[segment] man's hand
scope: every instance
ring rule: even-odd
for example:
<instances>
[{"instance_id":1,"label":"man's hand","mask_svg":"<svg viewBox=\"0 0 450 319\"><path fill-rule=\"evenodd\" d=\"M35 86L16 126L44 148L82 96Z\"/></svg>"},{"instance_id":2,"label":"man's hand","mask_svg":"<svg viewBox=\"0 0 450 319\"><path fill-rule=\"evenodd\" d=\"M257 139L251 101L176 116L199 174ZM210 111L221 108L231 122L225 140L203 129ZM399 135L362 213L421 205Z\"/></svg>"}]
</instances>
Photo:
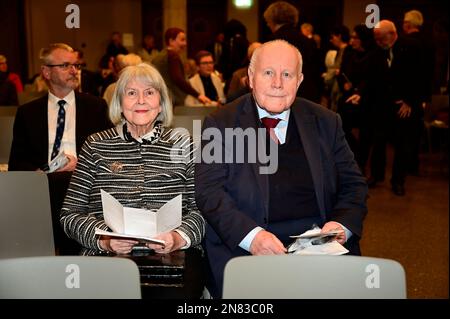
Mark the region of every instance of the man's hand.
<instances>
[{"instance_id":1,"label":"man's hand","mask_svg":"<svg viewBox=\"0 0 450 319\"><path fill-rule=\"evenodd\" d=\"M276 236L269 232L264 230L260 230L256 235L252 241L250 248L250 253L253 255L270 255L285 254L287 251L281 242Z\"/></svg>"},{"instance_id":2,"label":"man's hand","mask_svg":"<svg viewBox=\"0 0 450 319\"><path fill-rule=\"evenodd\" d=\"M198 96L198 99L201 103L206 104L210 104L212 101L206 96L201 94L201 95Z\"/></svg>"},{"instance_id":3,"label":"man's hand","mask_svg":"<svg viewBox=\"0 0 450 319\"><path fill-rule=\"evenodd\" d=\"M117 254L129 254L131 251L134 245L138 244L138 241L134 240L126 239L116 239L103 236L99 241L100 247L105 250L111 252L113 252Z\"/></svg>"},{"instance_id":4,"label":"man's hand","mask_svg":"<svg viewBox=\"0 0 450 319\"><path fill-rule=\"evenodd\" d=\"M57 172L72 171L74 171L76 167L77 163L77 158L71 155L66 155L68 154L64 155L67 157L68 161L68 163L63 167L57 170Z\"/></svg>"},{"instance_id":5,"label":"man's hand","mask_svg":"<svg viewBox=\"0 0 450 319\"><path fill-rule=\"evenodd\" d=\"M346 101L346 103L350 103L356 105L358 105L360 101L361 97L359 94L353 94L353 95L349 97Z\"/></svg>"},{"instance_id":6,"label":"man's hand","mask_svg":"<svg viewBox=\"0 0 450 319\"><path fill-rule=\"evenodd\" d=\"M331 222L327 222L323 227L322 226L321 233L323 233L331 231L339 231L340 233L336 236L335 240L339 242L341 245L345 244L346 240L347 240L345 232L343 228L339 223L333 221L329 221Z\"/></svg>"},{"instance_id":7,"label":"man's hand","mask_svg":"<svg viewBox=\"0 0 450 319\"><path fill-rule=\"evenodd\" d=\"M146 244L148 248L153 249L156 253L165 254L177 250L186 245L186 242L177 231L171 231L159 235L154 238L156 239L165 240L165 245L163 245L148 243Z\"/></svg>"},{"instance_id":8,"label":"man's hand","mask_svg":"<svg viewBox=\"0 0 450 319\"><path fill-rule=\"evenodd\" d=\"M399 110L397 114L398 114L400 118L406 118L410 116L411 114L411 108L409 105L402 101L398 101L395 103L401 105Z\"/></svg>"}]
</instances>

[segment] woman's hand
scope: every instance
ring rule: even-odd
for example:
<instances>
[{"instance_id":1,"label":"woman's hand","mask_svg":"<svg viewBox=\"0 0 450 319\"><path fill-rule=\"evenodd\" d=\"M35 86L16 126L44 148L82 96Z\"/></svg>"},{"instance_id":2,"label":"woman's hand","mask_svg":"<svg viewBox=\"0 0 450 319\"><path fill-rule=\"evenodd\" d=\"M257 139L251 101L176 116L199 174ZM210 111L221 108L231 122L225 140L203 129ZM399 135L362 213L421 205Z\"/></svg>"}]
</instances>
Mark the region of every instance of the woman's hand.
<instances>
[{"instance_id":1,"label":"woman's hand","mask_svg":"<svg viewBox=\"0 0 450 319\"><path fill-rule=\"evenodd\" d=\"M154 238L166 241L164 246L162 245L149 243L148 242L147 247L154 250L157 253L166 254L179 249L186 245L187 243L178 233L174 231L170 232L164 233Z\"/></svg>"},{"instance_id":2,"label":"woman's hand","mask_svg":"<svg viewBox=\"0 0 450 319\"><path fill-rule=\"evenodd\" d=\"M138 244L139 242L135 240L125 239L117 239L111 238L104 236L102 236L99 242L101 248L107 251L112 252L118 254L129 254L131 251L134 245Z\"/></svg>"}]
</instances>

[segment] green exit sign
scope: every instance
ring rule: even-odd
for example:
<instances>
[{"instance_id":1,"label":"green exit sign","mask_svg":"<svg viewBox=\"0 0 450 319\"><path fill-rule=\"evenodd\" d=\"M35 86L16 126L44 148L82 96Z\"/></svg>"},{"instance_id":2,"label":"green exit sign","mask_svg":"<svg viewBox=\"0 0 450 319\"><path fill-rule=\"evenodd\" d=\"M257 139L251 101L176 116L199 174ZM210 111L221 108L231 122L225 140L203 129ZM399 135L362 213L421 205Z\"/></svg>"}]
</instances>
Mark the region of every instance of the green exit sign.
<instances>
[{"instance_id":1,"label":"green exit sign","mask_svg":"<svg viewBox=\"0 0 450 319\"><path fill-rule=\"evenodd\" d=\"M235 7L242 9L244 9L252 7L253 3L253 0L233 0Z\"/></svg>"}]
</instances>

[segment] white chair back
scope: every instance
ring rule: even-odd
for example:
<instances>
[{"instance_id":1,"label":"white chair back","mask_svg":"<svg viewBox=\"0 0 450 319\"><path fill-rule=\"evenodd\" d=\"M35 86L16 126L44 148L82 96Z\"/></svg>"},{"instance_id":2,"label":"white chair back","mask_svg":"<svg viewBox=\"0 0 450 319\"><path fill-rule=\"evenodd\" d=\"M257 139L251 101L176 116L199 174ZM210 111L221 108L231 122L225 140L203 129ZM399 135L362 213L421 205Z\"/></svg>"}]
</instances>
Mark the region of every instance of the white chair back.
<instances>
[{"instance_id":1,"label":"white chair back","mask_svg":"<svg viewBox=\"0 0 450 319\"><path fill-rule=\"evenodd\" d=\"M0 172L0 179L0 258L9 258L39 256L54 256L55 252L50 201L48 182L46 174L39 172L29 172Z\"/></svg>"},{"instance_id":2,"label":"white chair back","mask_svg":"<svg viewBox=\"0 0 450 319\"><path fill-rule=\"evenodd\" d=\"M131 260L126 258L112 257L72 256L54 256L52 257L35 257L8 259L0 260L0 298L5 299L125 299L141 299L139 271L137 265Z\"/></svg>"},{"instance_id":3,"label":"white chair back","mask_svg":"<svg viewBox=\"0 0 450 319\"><path fill-rule=\"evenodd\" d=\"M309 256L287 255L275 255L273 256L252 256L238 257L229 261L225 268L224 279L223 298L252 299L377 299L401 299L406 298L406 292L405 273L403 268L398 262L386 259L355 256Z\"/></svg>"}]
</instances>

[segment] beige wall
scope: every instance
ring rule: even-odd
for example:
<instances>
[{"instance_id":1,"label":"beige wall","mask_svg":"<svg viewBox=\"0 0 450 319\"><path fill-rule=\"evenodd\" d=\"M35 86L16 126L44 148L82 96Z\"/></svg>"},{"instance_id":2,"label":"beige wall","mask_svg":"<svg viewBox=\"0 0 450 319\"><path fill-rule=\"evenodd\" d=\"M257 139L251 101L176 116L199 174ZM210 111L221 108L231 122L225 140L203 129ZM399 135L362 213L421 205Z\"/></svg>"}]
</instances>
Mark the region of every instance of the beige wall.
<instances>
[{"instance_id":1,"label":"beige wall","mask_svg":"<svg viewBox=\"0 0 450 319\"><path fill-rule=\"evenodd\" d=\"M343 7L343 24L347 26L351 30L358 24L365 23L366 17L370 14L365 12L366 6L377 1L372 0L344 0Z\"/></svg>"},{"instance_id":2,"label":"beige wall","mask_svg":"<svg viewBox=\"0 0 450 319\"><path fill-rule=\"evenodd\" d=\"M50 43L57 42L65 42L75 47L81 48L82 44L87 45L83 49L88 68L96 71L100 58L104 54L112 31L119 31L123 33L131 33L134 37L134 47L128 49L135 50L140 46L142 34L141 4L141 0L129 0L125 1L117 0L79 0L75 2L80 7L80 29L66 29L65 20L68 14L65 10L66 5L70 3L57 0L26 0L25 4L29 68L29 76L39 72L39 50Z\"/></svg>"},{"instance_id":3,"label":"beige wall","mask_svg":"<svg viewBox=\"0 0 450 319\"><path fill-rule=\"evenodd\" d=\"M230 0L228 2L228 20L232 19L236 19L242 22L246 26L247 30L247 35L249 42L253 42L258 40L258 34L259 32L258 27L258 23L259 19L258 16L258 1L254 0L254 3L252 7L248 9L238 9L231 3L234 1Z\"/></svg>"},{"instance_id":4,"label":"beige wall","mask_svg":"<svg viewBox=\"0 0 450 319\"><path fill-rule=\"evenodd\" d=\"M171 27L178 27L184 30L187 30L187 0L163 0L163 12L164 16L163 23L163 29L164 31Z\"/></svg>"}]
</instances>

